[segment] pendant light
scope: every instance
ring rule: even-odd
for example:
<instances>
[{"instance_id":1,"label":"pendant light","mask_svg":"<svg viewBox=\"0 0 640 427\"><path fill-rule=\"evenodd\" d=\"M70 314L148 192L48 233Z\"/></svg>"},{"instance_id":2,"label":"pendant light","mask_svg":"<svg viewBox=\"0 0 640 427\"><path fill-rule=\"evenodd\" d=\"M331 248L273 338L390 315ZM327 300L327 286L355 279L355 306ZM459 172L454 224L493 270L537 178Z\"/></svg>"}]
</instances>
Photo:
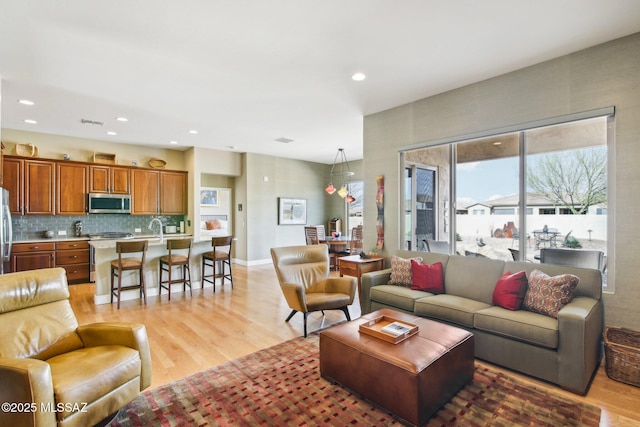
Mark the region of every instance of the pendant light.
<instances>
[{"instance_id":1,"label":"pendant light","mask_svg":"<svg viewBox=\"0 0 640 427\"><path fill-rule=\"evenodd\" d=\"M333 184L333 177L338 176L342 177L342 184L340 188L337 192L339 196L346 199L349 204L356 200L353 196L350 196L345 184L345 177L349 177L354 175L354 172L350 171L349 165L343 148L339 148L333 163L330 174L330 184L324 189L330 196L336 192L336 188ZM339 162L339 171L336 170L336 166ZM348 185L349 179L347 178L346 181Z\"/></svg>"}]
</instances>

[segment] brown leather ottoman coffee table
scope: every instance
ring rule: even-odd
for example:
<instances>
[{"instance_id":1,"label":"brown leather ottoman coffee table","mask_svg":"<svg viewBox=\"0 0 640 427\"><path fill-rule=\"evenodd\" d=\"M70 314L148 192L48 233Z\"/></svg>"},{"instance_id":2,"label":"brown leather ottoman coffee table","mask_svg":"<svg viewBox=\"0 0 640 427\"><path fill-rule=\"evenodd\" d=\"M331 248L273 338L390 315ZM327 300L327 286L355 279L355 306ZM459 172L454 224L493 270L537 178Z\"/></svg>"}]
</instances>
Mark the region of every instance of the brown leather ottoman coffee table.
<instances>
[{"instance_id":1,"label":"brown leather ottoman coffee table","mask_svg":"<svg viewBox=\"0 0 640 427\"><path fill-rule=\"evenodd\" d=\"M382 309L349 322L337 325L320 333L320 369L322 377L347 387L413 425L421 426L472 379L474 371L474 335L465 330L426 319L388 309ZM395 344L359 331L360 326L381 316L388 316L404 322L418 325L418 334Z\"/></svg>"}]
</instances>

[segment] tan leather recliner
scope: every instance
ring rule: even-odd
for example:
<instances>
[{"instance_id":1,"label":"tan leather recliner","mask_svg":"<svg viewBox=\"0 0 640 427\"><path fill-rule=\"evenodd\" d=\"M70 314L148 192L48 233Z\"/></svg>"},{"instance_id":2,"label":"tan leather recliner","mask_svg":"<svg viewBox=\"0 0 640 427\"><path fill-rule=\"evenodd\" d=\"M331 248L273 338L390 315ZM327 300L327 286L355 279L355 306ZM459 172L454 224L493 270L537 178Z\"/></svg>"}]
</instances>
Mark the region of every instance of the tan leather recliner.
<instances>
[{"instance_id":1,"label":"tan leather recliner","mask_svg":"<svg viewBox=\"0 0 640 427\"><path fill-rule=\"evenodd\" d=\"M3 406L0 416L0 426L92 426L116 413L119 409L137 397L140 391L151 384L151 360L145 325L115 322L79 326L71 308L65 269L51 268L0 275L0 402Z\"/></svg>"},{"instance_id":2,"label":"tan leather recliner","mask_svg":"<svg viewBox=\"0 0 640 427\"><path fill-rule=\"evenodd\" d=\"M287 302L292 311L286 319L287 323L297 311L304 314L304 336L307 337L307 317L311 312L335 309L340 309L345 313L347 320L351 320L347 306L353 303L357 283L355 278L339 277L329 277L329 256L327 244L296 246L271 248L271 255L280 285Z\"/></svg>"}]
</instances>

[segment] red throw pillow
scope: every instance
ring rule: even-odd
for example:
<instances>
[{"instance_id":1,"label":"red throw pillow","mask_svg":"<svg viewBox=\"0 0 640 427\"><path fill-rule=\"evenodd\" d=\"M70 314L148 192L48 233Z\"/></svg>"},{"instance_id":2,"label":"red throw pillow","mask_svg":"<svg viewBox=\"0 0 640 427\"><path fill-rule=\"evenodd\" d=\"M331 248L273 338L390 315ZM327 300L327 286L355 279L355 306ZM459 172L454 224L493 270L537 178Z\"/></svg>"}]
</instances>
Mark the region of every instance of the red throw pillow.
<instances>
[{"instance_id":1,"label":"red throw pillow","mask_svg":"<svg viewBox=\"0 0 640 427\"><path fill-rule=\"evenodd\" d=\"M525 271L521 271L516 273L506 272L497 282L493 294L493 304L510 310L519 310L523 302L527 289L528 281Z\"/></svg>"},{"instance_id":2,"label":"red throw pillow","mask_svg":"<svg viewBox=\"0 0 640 427\"><path fill-rule=\"evenodd\" d=\"M414 290L424 291L436 294L444 293L444 285L443 268L442 263L438 262L434 264L423 264L411 259L411 266L412 280L411 289Z\"/></svg>"}]
</instances>

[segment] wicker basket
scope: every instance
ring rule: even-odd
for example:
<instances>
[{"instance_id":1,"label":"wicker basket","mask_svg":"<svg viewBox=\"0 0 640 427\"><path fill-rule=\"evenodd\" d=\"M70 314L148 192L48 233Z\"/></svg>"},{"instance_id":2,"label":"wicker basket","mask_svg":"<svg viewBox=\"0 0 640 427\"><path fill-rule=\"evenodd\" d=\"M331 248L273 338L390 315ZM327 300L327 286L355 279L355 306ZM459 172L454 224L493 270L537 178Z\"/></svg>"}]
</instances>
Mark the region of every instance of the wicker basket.
<instances>
[{"instance_id":1,"label":"wicker basket","mask_svg":"<svg viewBox=\"0 0 640 427\"><path fill-rule=\"evenodd\" d=\"M608 376L614 380L640 387L640 331L617 327L608 327L605 328L604 338L605 348L606 370Z\"/></svg>"},{"instance_id":2,"label":"wicker basket","mask_svg":"<svg viewBox=\"0 0 640 427\"><path fill-rule=\"evenodd\" d=\"M32 144L22 144L18 143L20 144L16 144L15 148L16 152L16 155L24 157L38 157L38 147Z\"/></svg>"}]
</instances>

